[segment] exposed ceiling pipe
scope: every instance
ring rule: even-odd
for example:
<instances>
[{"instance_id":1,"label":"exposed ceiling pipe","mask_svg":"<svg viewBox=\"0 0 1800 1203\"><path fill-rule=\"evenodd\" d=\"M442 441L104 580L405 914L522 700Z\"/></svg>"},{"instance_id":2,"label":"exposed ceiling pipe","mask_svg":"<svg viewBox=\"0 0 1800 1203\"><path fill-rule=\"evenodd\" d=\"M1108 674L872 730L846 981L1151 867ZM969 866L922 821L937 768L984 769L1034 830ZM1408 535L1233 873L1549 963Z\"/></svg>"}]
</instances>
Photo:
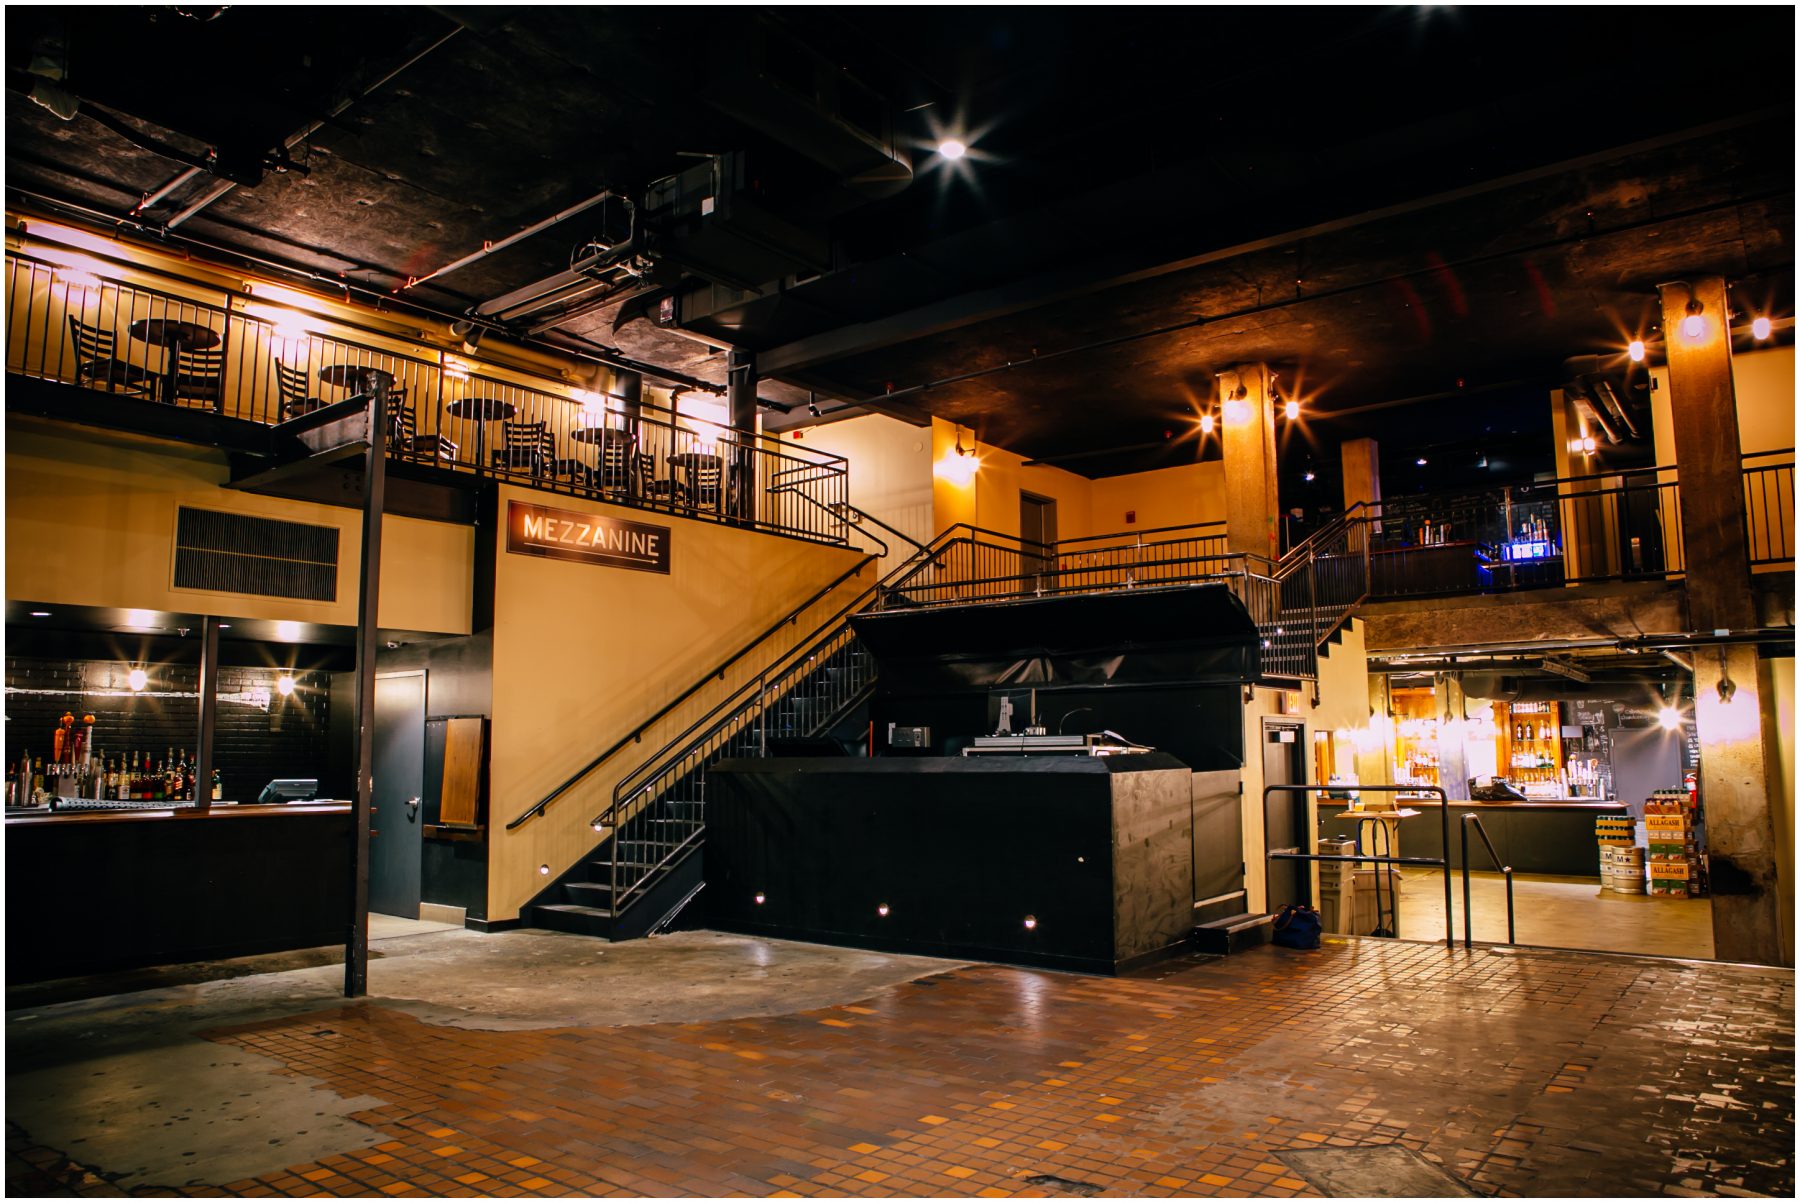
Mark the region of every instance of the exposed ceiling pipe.
<instances>
[{"instance_id":1,"label":"exposed ceiling pipe","mask_svg":"<svg viewBox=\"0 0 1800 1203\"><path fill-rule=\"evenodd\" d=\"M409 278L402 290L410 289L444 274L455 271L567 220L614 196L613 190L607 189L496 242L485 242L481 249L421 276ZM624 197L620 199L630 207L630 201Z\"/></svg>"},{"instance_id":2,"label":"exposed ceiling pipe","mask_svg":"<svg viewBox=\"0 0 1800 1203\"><path fill-rule=\"evenodd\" d=\"M197 167L190 167L153 192L146 194L140 202L130 211L129 216L137 217L201 174L201 169Z\"/></svg>"},{"instance_id":3,"label":"exposed ceiling pipe","mask_svg":"<svg viewBox=\"0 0 1800 1203\"><path fill-rule=\"evenodd\" d=\"M455 25L443 35L359 92L336 105L325 118L308 123L283 142L284 151L291 151L325 125L442 46L465 27L460 23ZM235 186L232 182L221 180L194 202L169 219L163 228L172 229L182 224L228 193Z\"/></svg>"},{"instance_id":4,"label":"exposed ceiling pipe","mask_svg":"<svg viewBox=\"0 0 1800 1203\"><path fill-rule=\"evenodd\" d=\"M486 319L448 313L413 300L397 301L389 290L380 289L226 246L95 209L81 203L9 185L8 193L58 211L165 242L172 240L228 260L279 273L337 292L366 298L375 307L391 307L451 324L477 325L523 343L535 345L567 355L573 355L610 367L634 372L714 394L723 394L724 386L627 356L613 348L580 336L568 335L583 346L529 338ZM330 253L314 248L304 248L324 257Z\"/></svg>"}]
</instances>

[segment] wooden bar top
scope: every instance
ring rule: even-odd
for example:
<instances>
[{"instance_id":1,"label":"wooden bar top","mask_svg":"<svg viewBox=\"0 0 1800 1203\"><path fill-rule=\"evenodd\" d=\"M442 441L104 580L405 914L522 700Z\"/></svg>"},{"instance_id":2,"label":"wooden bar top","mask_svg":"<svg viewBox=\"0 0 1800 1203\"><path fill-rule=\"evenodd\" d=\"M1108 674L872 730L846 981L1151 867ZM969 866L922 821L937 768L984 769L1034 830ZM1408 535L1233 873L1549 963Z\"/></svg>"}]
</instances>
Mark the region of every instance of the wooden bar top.
<instances>
[{"instance_id":1,"label":"wooden bar top","mask_svg":"<svg viewBox=\"0 0 1800 1203\"><path fill-rule=\"evenodd\" d=\"M321 801L280 804L227 804L216 801L208 811L163 808L113 811L82 810L6 815L6 827L55 824L135 822L153 820L195 821L229 819L252 819L349 813L352 805L349 801Z\"/></svg>"},{"instance_id":2,"label":"wooden bar top","mask_svg":"<svg viewBox=\"0 0 1800 1203\"><path fill-rule=\"evenodd\" d=\"M1545 799L1539 798L1520 801L1484 801L1451 799L1448 804L1452 807L1504 810L1627 810L1623 802L1590 798L1561 798ZM1406 798L1408 805L1436 808L1440 803L1436 797Z\"/></svg>"}]
</instances>

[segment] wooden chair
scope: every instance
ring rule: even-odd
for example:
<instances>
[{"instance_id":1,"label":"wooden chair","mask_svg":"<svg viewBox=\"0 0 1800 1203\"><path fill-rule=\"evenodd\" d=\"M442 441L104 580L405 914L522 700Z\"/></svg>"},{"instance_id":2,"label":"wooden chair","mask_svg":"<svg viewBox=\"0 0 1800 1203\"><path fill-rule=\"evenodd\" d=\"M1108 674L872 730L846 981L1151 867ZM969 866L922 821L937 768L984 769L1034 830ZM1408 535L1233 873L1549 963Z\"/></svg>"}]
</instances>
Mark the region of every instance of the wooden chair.
<instances>
[{"instance_id":1,"label":"wooden chair","mask_svg":"<svg viewBox=\"0 0 1800 1203\"><path fill-rule=\"evenodd\" d=\"M224 351L218 348L209 350L181 351L178 356L175 383L175 399L198 401L216 410L221 409L223 400Z\"/></svg>"},{"instance_id":2,"label":"wooden chair","mask_svg":"<svg viewBox=\"0 0 1800 1203\"><path fill-rule=\"evenodd\" d=\"M404 392L389 392L386 403L387 419L387 432L390 449L408 451L414 448L416 441L416 419L414 408L404 400Z\"/></svg>"},{"instance_id":3,"label":"wooden chair","mask_svg":"<svg viewBox=\"0 0 1800 1203\"><path fill-rule=\"evenodd\" d=\"M493 466L498 470L528 472L534 476L553 475L556 467L555 435L547 430L547 422L502 422L503 445L491 452Z\"/></svg>"},{"instance_id":4,"label":"wooden chair","mask_svg":"<svg viewBox=\"0 0 1800 1203\"><path fill-rule=\"evenodd\" d=\"M646 451L637 451L635 456L638 496L655 501L668 501L673 499L675 485L673 481L665 477L658 477L655 453Z\"/></svg>"},{"instance_id":5,"label":"wooden chair","mask_svg":"<svg viewBox=\"0 0 1800 1203\"><path fill-rule=\"evenodd\" d=\"M690 506L699 508L718 509L721 497L722 466L717 462L691 467L678 485L678 491L683 501Z\"/></svg>"},{"instance_id":6,"label":"wooden chair","mask_svg":"<svg viewBox=\"0 0 1800 1203\"><path fill-rule=\"evenodd\" d=\"M115 357L116 336L113 331L84 323L70 314L68 322L76 353L76 374L78 382L111 392L123 391L142 393L155 382L156 377L144 367Z\"/></svg>"},{"instance_id":7,"label":"wooden chair","mask_svg":"<svg viewBox=\"0 0 1800 1203\"><path fill-rule=\"evenodd\" d=\"M279 400L279 412L285 418L297 417L321 408L326 404L324 400L312 394L310 373L302 368L289 367L276 358L273 364Z\"/></svg>"},{"instance_id":8,"label":"wooden chair","mask_svg":"<svg viewBox=\"0 0 1800 1203\"><path fill-rule=\"evenodd\" d=\"M600 445L599 461L594 474L595 482L600 489L612 491L622 491L629 488L631 472L631 448L627 434L622 431L608 433Z\"/></svg>"}]
</instances>

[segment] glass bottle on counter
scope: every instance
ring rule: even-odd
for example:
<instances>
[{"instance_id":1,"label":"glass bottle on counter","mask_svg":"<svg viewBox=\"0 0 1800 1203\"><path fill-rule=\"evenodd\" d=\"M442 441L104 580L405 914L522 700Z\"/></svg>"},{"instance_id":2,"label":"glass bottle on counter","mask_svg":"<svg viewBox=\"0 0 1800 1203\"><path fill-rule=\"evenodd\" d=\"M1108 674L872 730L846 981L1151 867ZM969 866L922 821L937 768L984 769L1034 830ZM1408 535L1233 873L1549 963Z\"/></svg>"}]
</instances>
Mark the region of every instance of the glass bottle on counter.
<instances>
[{"instance_id":1,"label":"glass bottle on counter","mask_svg":"<svg viewBox=\"0 0 1800 1203\"><path fill-rule=\"evenodd\" d=\"M215 768L212 773L211 796L214 801L222 800L222 777L219 769Z\"/></svg>"}]
</instances>

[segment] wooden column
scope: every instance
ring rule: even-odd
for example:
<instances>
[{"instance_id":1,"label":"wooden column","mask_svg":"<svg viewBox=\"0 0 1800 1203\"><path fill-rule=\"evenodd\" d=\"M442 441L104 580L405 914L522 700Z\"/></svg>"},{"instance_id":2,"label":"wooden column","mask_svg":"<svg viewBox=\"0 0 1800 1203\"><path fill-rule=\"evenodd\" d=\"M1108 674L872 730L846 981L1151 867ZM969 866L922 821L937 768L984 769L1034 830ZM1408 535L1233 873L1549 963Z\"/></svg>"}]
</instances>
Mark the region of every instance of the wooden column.
<instances>
[{"instance_id":1,"label":"wooden column","mask_svg":"<svg viewBox=\"0 0 1800 1203\"><path fill-rule=\"evenodd\" d=\"M1742 460L1732 374L1727 291L1720 276L1660 287L1686 574L1685 587L1691 626L1699 631L1742 630L1758 622L1749 572L1743 500ZM1792 963L1780 933L1779 898L1785 886L1777 877L1769 790L1773 789L1758 688L1757 650L1754 645L1733 645L1724 649L1700 648L1695 651L1696 728L1700 739L1699 793L1704 805L1713 896L1712 911L1716 959L1771 964Z\"/></svg>"},{"instance_id":2,"label":"wooden column","mask_svg":"<svg viewBox=\"0 0 1800 1203\"><path fill-rule=\"evenodd\" d=\"M1279 558L1276 449L1268 367L1261 363L1240 365L1218 375L1225 483L1228 551L1262 556L1272 561Z\"/></svg>"}]
</instances>

